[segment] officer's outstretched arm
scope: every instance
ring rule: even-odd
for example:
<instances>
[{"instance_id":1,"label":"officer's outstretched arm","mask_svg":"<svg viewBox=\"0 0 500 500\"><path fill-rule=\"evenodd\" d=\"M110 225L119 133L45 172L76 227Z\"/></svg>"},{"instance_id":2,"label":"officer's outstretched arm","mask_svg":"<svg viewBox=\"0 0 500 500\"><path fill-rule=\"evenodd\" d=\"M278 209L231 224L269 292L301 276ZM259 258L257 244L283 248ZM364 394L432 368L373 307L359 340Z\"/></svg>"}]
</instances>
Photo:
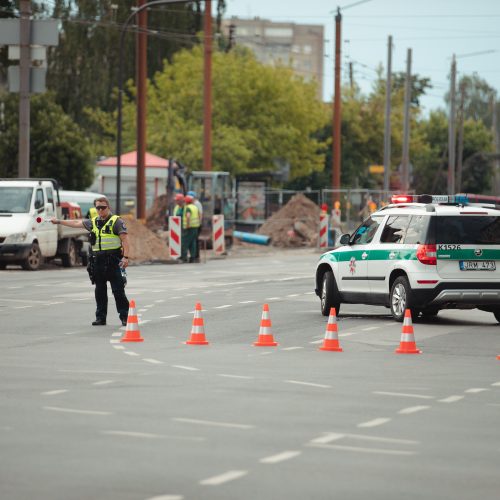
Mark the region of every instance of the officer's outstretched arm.
<instances>
[{"instance_id":1,"label":"officer's outstretched arm","mask_svg":"<svg viewBox=\"0 0 500 500\"><path fill-rule=\"evenodd\" d=\"M60 224L68 227L77 228L84 228L83 220L81 219L69 220L65 220L54 218L52 218L51 221L52 224Z\"/></svg>"}]
</instances>

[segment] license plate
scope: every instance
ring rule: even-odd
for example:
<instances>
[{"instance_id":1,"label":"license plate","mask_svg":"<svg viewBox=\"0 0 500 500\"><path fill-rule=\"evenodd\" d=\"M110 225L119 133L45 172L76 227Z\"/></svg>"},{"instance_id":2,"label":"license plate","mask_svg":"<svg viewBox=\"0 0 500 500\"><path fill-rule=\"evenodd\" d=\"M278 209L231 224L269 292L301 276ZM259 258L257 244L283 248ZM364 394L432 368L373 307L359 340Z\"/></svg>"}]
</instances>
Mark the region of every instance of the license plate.
<instances>
[{"instance_id":1,"label":"license plate","mask_svg":"<svg viewBox=\"0 0 500 500\"><path fill-rule=\"evenodd\" d=\"M496 261L459 261L460 270L465 271L496 271Z\"/></svg>"}]
</instances>

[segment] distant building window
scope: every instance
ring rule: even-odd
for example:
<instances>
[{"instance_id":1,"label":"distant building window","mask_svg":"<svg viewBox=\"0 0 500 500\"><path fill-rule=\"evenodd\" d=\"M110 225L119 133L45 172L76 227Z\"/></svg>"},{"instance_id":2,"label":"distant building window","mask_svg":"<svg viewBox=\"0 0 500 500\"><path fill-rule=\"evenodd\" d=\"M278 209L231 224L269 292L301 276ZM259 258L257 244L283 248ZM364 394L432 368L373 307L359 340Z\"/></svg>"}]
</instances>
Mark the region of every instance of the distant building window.
<instances>
[{"instance_id":1,"label":"distant building window","mask_svg":"<svg viewBox=\"0 0 500 500\"><path fill-rule=\"evenodd\" d=\"M303 53L306 54L310 54L312 53L312 49L311 45L304 45L303 48Z\"/></svg>"},{"instance_id":2,"label":"distant building window","mask_svg":"<svg viewBox=\"0 0 500 500\"><path fill-rule=\"evenodd\" d=\"M237 35L246 36L249 34L248 29L246 27L242 27L238 26L236 29L236 31Z\"/></svg>"},{"instance_id":3,"label":"distant building window","mask_svg":"<svg viewBox=\"0 0 500 500\"><path fill-rule=\"evenodd\" d=\"M293 45L292 46L291 51L294 53L300 53L301 47L300 49L300 45L295 44Z\"/></svg>"},{"instance_id":4,"label":"distant building window","mask_svg":"<svg viewBox=\"0 0 500 500\"><path fill-rule=\"evenodd\" d=\"M289 28L275 28L269 27L265 29L265 36L272 37L292 37L293 33L293 29Z\"/></svg>"}]
</instances>

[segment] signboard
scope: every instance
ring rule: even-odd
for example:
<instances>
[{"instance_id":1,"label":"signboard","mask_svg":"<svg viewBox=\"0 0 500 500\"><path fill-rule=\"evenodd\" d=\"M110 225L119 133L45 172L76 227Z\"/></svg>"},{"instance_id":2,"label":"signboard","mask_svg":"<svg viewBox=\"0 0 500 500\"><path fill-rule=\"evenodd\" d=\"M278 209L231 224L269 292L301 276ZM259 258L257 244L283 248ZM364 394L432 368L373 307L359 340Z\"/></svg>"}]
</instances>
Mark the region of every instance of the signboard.
<instances>
[{"instance_id":1,"label":"signboard","mask_svg":"<svg viewBox=\"0 0 500 500\"><path fill-rule=\"evenodd\" d=\"M266 217L266 198L265 196L266 182L262 181L239 181L237 188L237 219L242 222L263 221Z\"/></svg>"},{"instance_id":2,"label":"signboard","mask_svg":"<svg viewBox=\"0 0 500 500\"><path fill-rule=\"evenodd\" d=\"M40 67L30 67L30 86L29 93L41 93L45 92L46 88L45 84L46 74L46 68ZM8 66L8 84L9 92L19 92L20 87L19 66Z\"/></svg>"},{"instance_id":3,"label":"signboard","mask_svg":"<svg viewBox=\"0 0 500 500\"><path fill-rule=\"evenodd\" d=\"M57 46L59 34L58 28L59 20L55 19L47 19L45 20L31 20L30 24L31 28L30 43L34 45ZM20 19L0 19L0 45L20 45Z\"/></svg>"}]
</instances>

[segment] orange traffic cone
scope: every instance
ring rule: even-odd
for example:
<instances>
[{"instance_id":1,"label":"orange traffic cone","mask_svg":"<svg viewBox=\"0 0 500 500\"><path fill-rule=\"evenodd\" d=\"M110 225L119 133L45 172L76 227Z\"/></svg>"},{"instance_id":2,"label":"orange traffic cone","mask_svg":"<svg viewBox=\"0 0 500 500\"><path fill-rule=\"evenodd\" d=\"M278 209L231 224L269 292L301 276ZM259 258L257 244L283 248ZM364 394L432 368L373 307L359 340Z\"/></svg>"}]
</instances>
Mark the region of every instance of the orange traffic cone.
<instances>
[{"instance_id":1,"label":"orange traffic cone","mask_svg":"<svg viewBox=\"0 0 500 500\"><path fill-rule=\"evenodd\" d=\"M500 360L500 355L497 355L497 360Z\"/></svg>"},{"instance_id":2,"label":"orange traffic cone","mask_svg":"<svg viewBox=\"0 0 500 500\"><path fill-rule=\"evenodd\" d=\"M204 321L201 312L202 308L200 303L196 303L195 308L195 312L192 324L190 339L185 342L186 344L195 345L207 345L210 343L205 339L204 326Z\"/></svg>"},{"instance_id":3,"label":"orange traffic cone","mask_svg":"<svg viewBox=\"0 0 500 500\"><path fill-rule=\"evenodd\" d=\"M127 323L124 336L121 338L121 342L141 342L144 340L141 335L138 325L138 320L136 312L136 305L134 300L130 300L129 309Z\"/></svg>"},{"instance_id":4,"label":"orange traffic cone","mask_svg":"<svg viewBox=\"0 0 500 500\"><path fill-rule=\"evenodd\" d=\"M410 309L405 309L405 315L402 330L400 345L398 349L396 349L395 353L404 354L420 354L421 352L417 347L415 342L414 333L412 322L411 313Z\"/></svg>"},{"instance_id":5,"label":"orange traffic cone","mask_svg":"<svg viewBox=\"0 0 500 500\"><path fill-rule=\"evenodd\" d=\"M336 312L335 308L330 308L330 313L325 333L324 342L320 349L326 351L334 351L341 352L344 350L339 346L338 334L338 330Z\"/></svg>"},{"instance_id":6,"label":"orange traffic cone","mask_svg":"<svg viewBox=\"0 0 500 500\"><path fill-rule=\"evenodd\" d=\"M263 309L258 339L257 341L252 344L255 346L277 346L278 344L274 339L271 330L271 321L269 315L269 308L268 304L264 304Z\"/></svg>"}]
</instances>

